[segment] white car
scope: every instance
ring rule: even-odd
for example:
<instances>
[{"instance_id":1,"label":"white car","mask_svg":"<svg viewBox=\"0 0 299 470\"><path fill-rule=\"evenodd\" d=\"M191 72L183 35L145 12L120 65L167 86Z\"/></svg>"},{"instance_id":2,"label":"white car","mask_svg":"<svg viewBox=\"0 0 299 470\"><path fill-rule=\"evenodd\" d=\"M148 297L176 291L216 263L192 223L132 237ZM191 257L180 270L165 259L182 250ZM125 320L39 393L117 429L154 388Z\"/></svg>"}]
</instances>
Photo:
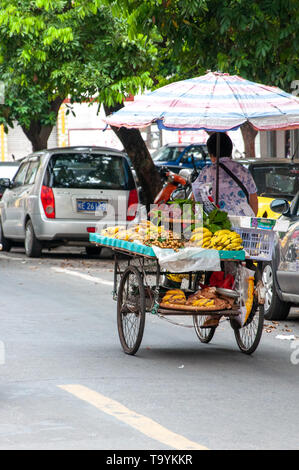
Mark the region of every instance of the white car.
<instances>
[{"instance_id":1,"label":"white car","mask_svg":"<svg viewBox=\"0 0 299 470\"><path fill-rule=\"evenodd\" d=\"M68 244L84 246L89 254L100 251L89 242L89 233L113 224L126 225L134 220L138 212L138 194L135 182L125 153L110 148L94 147L71 147L46 150L34 153L24 159L12 181L1 180L7 188L0 203L0 241L4 251L9 251L14 243L24 242L26 255L30 257L39 257L43 248Z\"/></svg>"}]
</instances>

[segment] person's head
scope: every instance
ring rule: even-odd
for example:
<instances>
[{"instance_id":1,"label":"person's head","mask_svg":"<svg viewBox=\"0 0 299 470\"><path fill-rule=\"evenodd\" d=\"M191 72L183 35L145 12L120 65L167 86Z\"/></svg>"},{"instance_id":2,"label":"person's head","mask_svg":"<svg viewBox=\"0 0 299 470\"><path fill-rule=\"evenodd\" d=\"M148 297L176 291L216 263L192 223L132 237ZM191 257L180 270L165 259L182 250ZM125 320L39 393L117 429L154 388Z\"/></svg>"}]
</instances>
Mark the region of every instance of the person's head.
<instances>
[{"instance_id":1,"label":"person's head","mask_svg":"<svg viewBox=\"0 0 299 470\"><path fill-rule=\"evenodd\" d=\"M229 136L226 134L222 132L216 132L211 135L207 141L207 144L208 152L211 158L212 162L216 162L217 148L217 134L220 135L220 152L219 156L220 158L225 157L231 157L232 153L233 145L231 140Z\"/></svg>"}]
</instances>

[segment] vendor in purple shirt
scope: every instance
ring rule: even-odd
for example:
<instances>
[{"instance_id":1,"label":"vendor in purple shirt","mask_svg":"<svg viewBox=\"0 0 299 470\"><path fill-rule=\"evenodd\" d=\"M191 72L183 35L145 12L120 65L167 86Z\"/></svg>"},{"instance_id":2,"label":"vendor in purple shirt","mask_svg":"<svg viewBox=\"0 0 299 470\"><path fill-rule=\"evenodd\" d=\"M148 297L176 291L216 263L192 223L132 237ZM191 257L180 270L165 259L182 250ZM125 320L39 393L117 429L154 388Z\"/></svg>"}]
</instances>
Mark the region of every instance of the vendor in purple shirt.
<instances>
[{"instance_id":1,"label":"vendor in purple shirt","mask_svg":"<svg viewBox=\"0 0 299 470\"><path fill-rule=\"evenodd\" d=\"M257 213L258 207L257 188L250 172L241 164L232 159L232 151L233 145L231 139L227 134L220 132L220 157L219 162L227 168L230 172L234 174L238 181L235 181L223 168L219 167L219 200L218 204L220 209L232 215L247 216L255 217ZM199 200L199 191L205 185L210 185L212 189L212 196L214 201L216 201L216 147L217 133L213 133L207 141L208 152L213 165L204 167L195 181L192 186L194 196L195 200Z\"/></svg>"}]
</instances>

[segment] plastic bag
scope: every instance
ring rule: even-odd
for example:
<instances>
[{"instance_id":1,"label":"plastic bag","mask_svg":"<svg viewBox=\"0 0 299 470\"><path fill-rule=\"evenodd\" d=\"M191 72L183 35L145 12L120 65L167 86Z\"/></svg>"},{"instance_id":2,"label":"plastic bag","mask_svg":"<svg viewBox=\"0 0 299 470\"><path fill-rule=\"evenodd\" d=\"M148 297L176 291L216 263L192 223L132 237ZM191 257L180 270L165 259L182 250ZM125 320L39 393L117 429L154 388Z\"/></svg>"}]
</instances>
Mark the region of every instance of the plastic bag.
<instances>
[{"instance_id":1,"label":"plastic bag","mask_svg":"<svg viewBox=\"0 0 299 470\"><path fill-rule=\"evenodd\" d=\"M157 258L162 269L165 269L172 273L181 273L195 271L221 271L221 266L219 252L216 250L211 250L189 247L179 250L179 252L169 249L162 249L153 245L152 248Z\"/></svg>"},{"instance_id":2,"label":"plastic bag","mask_svg":"<svg viewBox=\"0 0 299 470\"><path fill-rule=\"evenodd\" d=\"M239 293L240 316L236 317L242 327L246 324L252 309L254 298L254 280L255 272L243 266L239 266L236 277L234 289Z\"/></svg>"}]
</instances>

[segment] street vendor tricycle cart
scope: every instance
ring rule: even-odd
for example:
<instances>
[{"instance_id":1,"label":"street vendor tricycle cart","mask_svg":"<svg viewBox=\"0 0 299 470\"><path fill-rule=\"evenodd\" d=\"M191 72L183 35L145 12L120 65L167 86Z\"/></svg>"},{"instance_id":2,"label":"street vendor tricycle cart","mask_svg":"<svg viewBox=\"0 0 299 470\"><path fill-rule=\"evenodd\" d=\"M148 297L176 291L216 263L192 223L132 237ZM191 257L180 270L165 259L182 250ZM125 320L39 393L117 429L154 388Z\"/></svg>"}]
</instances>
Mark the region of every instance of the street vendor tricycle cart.
<instances>
[{"instance_id":1,"label":"street vendor tricycle cart","mask_svg":"<svg viewBox=\"0 0 299 470\"><path fill-rule=\"evenodd\" d=\"M137 352L142 341L145 323L146 314L152 314L165 319L189 317L193 320L193 325L199 340L203 343L209 343L213 338L216 328L201 328L208 315L218 316L229 321L234 333L238 346L243 353L252 354L258 346L262 335L264 320L263 301L261 291L261 263L269 254L269 242L273 233L259 230L259 238L254 245L258 248L258 255L248 256L245 260L245 251L228 252L224 251L219 253L221 269L235 273L235 291L228 294L236 297L229 308L219 310L213 309L188 306L181 307L165 306L162 301L163 297L172 286L168 283L171 278L170 271L162 269L153 249L147 246L122 240L105 237L98 234L91 234L90 238L91 242L99 246L110 247L114 252L114 285L113 296L117 303L117 323L120 342L125 353L133 355ZM245 300L241 291L241 273L245 266L253 271L254 294L250 313L246 316L246 320L242 325L240 305L245 305ZM198 289L199 283L205 281L211 273L206 270L186 272L179 275L185 284L186 295L193 295ZM257 236L258 231L247 229L248 251L252 245L252 239L253 235ZM268 254L264 251L261 256L260 250L262 246L268 248ZM225 289L218 289L225 299L227 294ZM244 239L246 244L246 236L243 232Z\"/></svg>"}]
</instances>

